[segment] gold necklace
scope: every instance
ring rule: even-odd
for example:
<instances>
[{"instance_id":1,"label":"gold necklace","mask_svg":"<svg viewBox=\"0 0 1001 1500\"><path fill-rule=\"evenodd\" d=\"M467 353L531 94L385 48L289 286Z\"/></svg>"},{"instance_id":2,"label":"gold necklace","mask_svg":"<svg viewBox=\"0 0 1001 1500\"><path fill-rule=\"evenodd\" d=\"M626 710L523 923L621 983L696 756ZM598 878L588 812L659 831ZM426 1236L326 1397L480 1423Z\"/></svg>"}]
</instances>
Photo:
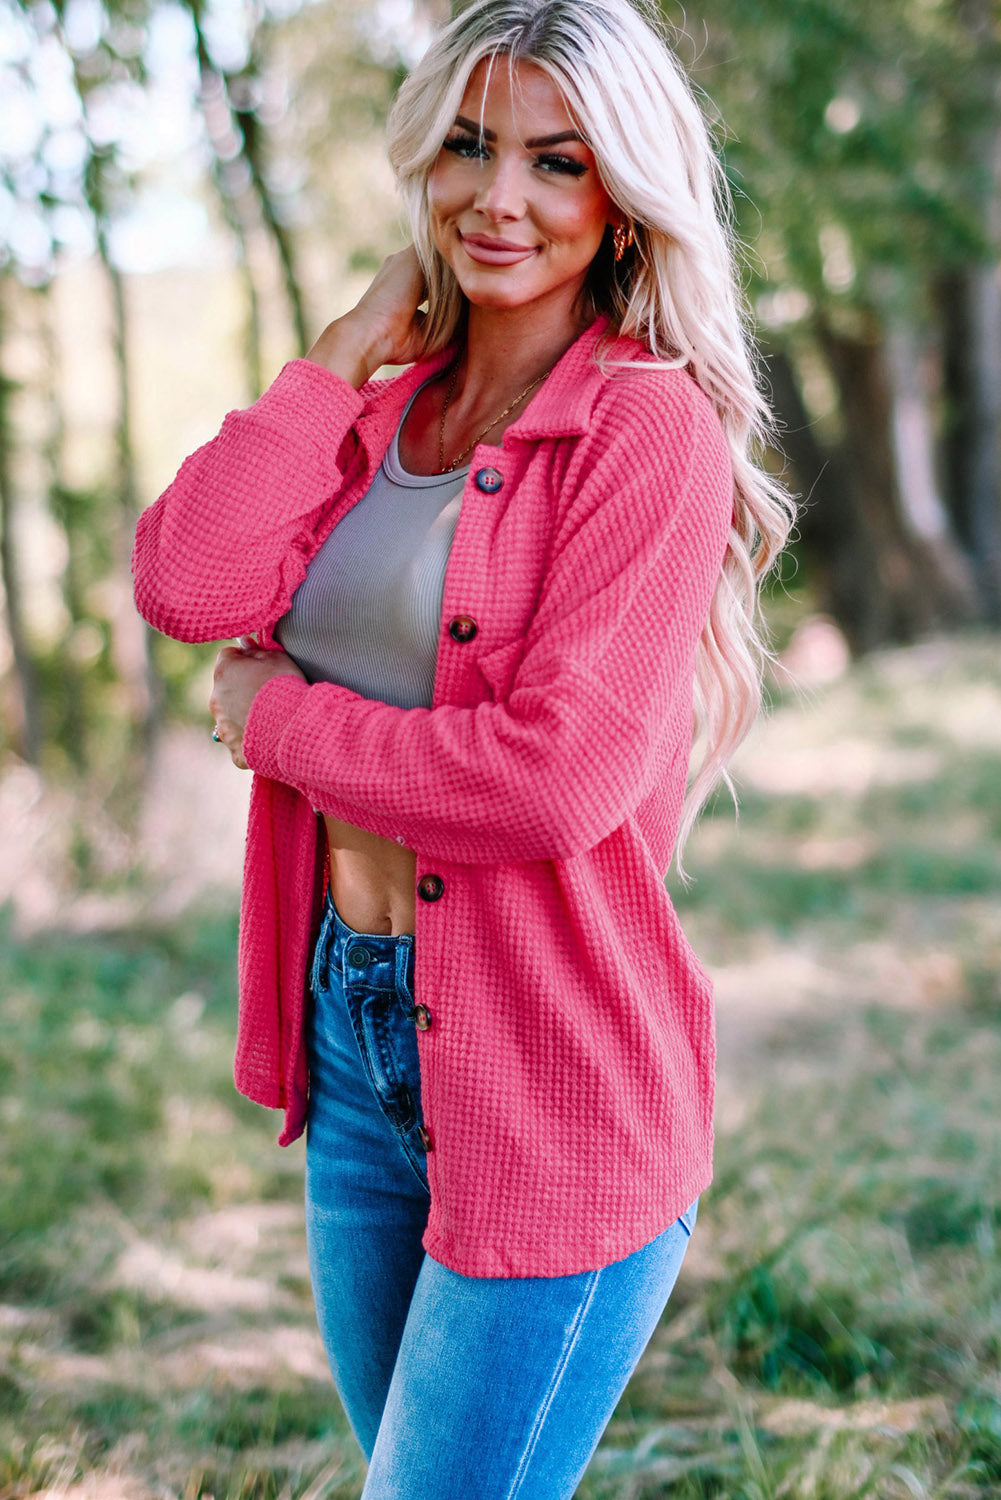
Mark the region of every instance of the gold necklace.
<instances>
[{"instance_id":1,"label":"gold necklace","mask_svg":"<svg viewBox=\"0 0 1001 1500\"><path fill-rule=\"evenodd\" d=\"M550 371L546 370L517 395L511 403L480 432L449 464L445 463L444 435L446 414L454 393L459 371L459 363L457 360L443 403L439 432L439 472L445 473L452 472L462 460L482 439L495 426L530 392L544 380Z\"/></svg>"}]
</instances>

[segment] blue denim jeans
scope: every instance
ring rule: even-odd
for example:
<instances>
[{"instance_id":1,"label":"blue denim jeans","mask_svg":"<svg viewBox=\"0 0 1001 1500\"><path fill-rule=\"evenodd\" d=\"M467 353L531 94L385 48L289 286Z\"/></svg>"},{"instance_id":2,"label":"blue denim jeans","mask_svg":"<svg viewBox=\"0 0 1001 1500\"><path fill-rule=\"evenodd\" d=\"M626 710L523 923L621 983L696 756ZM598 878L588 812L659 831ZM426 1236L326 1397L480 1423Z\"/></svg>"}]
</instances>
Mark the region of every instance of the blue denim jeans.
<instances>
[{"instance_id":1,"label":"blue denim jeans","mask_svg":"<svg viewBox=\"0 0 1001 1500\"><path fill-rule=\"evenodd\" d=\"M314 961L309 1031L310 1093L306 1157L307 1245L318 1322L335 1382L354 1432L370 1464L362 1500L569 1500L668 1301L695 1223L697 1202L655 1239L629 1256L596 1270L556 1277L468 1277L428 1257L420 1244L429 1211L415 1026L423 1020L414 1003L414 935L359 934L345 924L328 896Z\"/></svg>"}]
</instances>

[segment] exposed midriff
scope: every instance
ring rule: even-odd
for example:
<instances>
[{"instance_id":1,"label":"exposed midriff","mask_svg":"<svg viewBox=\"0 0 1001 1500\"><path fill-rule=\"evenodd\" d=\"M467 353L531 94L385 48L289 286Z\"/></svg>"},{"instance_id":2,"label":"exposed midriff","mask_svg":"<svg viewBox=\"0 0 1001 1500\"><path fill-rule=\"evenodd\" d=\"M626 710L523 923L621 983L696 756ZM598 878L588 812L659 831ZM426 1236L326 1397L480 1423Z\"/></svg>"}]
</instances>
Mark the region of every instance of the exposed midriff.
<instances>
[{"instance_id":1,"label":"exposed midriff","mask_svg":"<svg viewBox=\"0 0 1001 1500\"><path fill-rule=\"evenodd\" d=\"M329 853L330 894L338 913L346 924L359 933L397 935L415 932L416 852L410 848L347 822L326 815L324 819Z\"/></svg>"}]
</instances>

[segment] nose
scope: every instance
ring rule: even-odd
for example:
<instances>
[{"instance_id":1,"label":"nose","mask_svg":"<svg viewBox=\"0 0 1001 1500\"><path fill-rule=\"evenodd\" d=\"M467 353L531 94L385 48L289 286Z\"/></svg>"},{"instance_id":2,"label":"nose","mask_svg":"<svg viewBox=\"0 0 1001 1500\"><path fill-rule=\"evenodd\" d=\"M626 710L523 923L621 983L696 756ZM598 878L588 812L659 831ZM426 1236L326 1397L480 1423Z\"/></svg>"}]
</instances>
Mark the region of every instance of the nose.
<instances>
[{"instance_id":1,"label":"nose","mask_svg":"<svg viewBox=\"0 0 1001 1500\"><path fill-rule=\"evenodd\" d=\"M512 159L505 160L496 158L482 165L482 176L474 202L475 209L494 222L517 220L524 216L525 209L525 199L523 186L520 179L520 163Z\"/></svg>"}]
</instances>

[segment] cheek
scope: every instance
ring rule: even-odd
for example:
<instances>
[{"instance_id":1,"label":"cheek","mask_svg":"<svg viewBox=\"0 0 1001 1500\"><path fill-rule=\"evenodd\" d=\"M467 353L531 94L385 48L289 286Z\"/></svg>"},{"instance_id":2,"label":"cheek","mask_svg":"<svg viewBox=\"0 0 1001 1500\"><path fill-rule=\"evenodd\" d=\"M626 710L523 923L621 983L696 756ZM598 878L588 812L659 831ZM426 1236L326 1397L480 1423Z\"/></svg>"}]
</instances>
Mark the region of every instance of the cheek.
<instances>
[{"instance_id":1,"label":"cheek","mask_svg":"<svg viewBox=\"0 0 1001 1500\"><path fill-rule=\"evenodd\" d=\"M564 237L577 243L581 249L593 254L603 238L608 220L609 206L603 194L581 194L573 201L566 203L560 216Z\"/></svg>"},{"instance_id":2,"label":"cheek","mask_svg":"<svg viewBox=\"0 0 1001 1500\"><path fill-rule=\"evenodd\" d=\"M429 211L432 229L441 215L442 194L439 181L436 176L436 172L432 172L428 179L425 191L425 196Z\"/></svg>"},{"instance_id":3,"label":"cheek","mask_svg":"<svg viewBox=\"0 0 1001 1500\"><path fill-rule=\"evenodd\" d=\"M456 181L454 171L450 171L450 163L438 161L427 178L426 197L433 220L442 217L455 210L459 196L459 186Z\"/></svg>"},{"instance_id":4,"label":"cheek","mask_svg":"<svg viewBox=\"0 0 1001 1500\"><path fill-rule=\"evenodd\" d=\"M605 233L606 223L605 216L583 209L568 219L566 226L566 237L589 259L597 250Z\"/></svg>"}]
</instances>

